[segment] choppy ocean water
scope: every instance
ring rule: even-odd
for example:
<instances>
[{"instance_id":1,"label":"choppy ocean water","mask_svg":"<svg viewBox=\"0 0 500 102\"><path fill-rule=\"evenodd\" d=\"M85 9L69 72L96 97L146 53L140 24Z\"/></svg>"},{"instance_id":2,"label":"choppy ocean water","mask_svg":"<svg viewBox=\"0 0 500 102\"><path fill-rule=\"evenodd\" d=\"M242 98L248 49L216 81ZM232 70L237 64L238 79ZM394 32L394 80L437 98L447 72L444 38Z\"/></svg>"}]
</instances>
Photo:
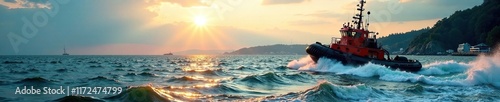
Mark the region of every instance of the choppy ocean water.
<instances>
[{"instance_id":1,"label":"choppy ocean water","mask_svg":"<svg viewBox=\"0 0 500 102\"><path fill-rule=\"evenodd\" d=\"M326 59L320 59L318 63L313 63L309 57L304 55L276 56L205 56L201 55L191 56L0 56L0 101L130 101L245 101L393 101L500 101L500 54L488 56L467 57L459 56L406 56L412 59L420 60L424 66L423 70L415 73L392 70L383 66L372 64L367 64L359 67L345 66L334 60ZM121 89L119 93L90 93L78 94L72 93L69 89L78 87L114 87L113 91L118 91L117 87ZM28 89L59 88L66 89L64 94L19 94L15 92L18 88L23 89L25 85Z\"/></svg>"}]
</instances>

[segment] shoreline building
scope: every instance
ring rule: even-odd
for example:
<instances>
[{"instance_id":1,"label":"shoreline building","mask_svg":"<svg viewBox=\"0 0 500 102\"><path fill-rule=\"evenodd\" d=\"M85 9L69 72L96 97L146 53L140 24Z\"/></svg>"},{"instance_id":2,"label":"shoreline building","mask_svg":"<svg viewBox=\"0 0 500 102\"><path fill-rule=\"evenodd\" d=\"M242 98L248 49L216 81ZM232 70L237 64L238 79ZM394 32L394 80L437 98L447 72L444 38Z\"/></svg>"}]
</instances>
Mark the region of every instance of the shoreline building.
<instances>
[{"instance_id":1,"label":"shoreline building","mask_svg":"<svg viewBox=\"0 0 500 102\"><path fill-rule=\"evenodd\" d=\"M462 43L461 45L460 43L457 49L457 52L460 53L466 53L470 52L470 44L466 43Z\"/></svg>"},{"instance_id":2,"label":"shoreline building","mask_svg":"<svg viewBox=\"0 0 500 102\"><path fill-rule=\"evenodd\" d=\"M470 51L471 52L475 52L486 53L490 52L491 48L490 50L490 46L489 48L486 44L483 43L481 43L474 46L471 46Z\"/></svg>"},{"instance_id":3,"label":"shoreline building","mask_svg":"<svg viewBox=\"0 0 500 102\"><path fill-rule=\"evenodd\" d=\"M452 54L452 55L461 56L475 56L481 53L489 53L491 50L491 48L485 44L483 43L482 43L472 46L468 43L463 43L458 45L457 52Z\"/></svg>"}]
</instances>

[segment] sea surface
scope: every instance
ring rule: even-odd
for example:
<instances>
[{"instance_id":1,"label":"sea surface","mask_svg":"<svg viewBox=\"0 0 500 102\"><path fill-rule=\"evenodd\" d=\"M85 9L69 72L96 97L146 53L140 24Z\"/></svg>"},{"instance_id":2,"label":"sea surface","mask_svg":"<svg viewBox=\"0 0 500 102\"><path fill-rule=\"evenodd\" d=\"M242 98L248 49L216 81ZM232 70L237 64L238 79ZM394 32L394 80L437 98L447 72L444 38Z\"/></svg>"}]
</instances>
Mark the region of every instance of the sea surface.
<instances>
[{"instance_id":1,"label":"sea surface","mask_svg":"<svg viewBox=\"0 0 500 102\"><path fill-rule=\"evenodd\" d=\"M49 101L120 101L133 102L138 101L142 102L155 101L313 101L318 102L323 101L327 102L338 101L430 101L500 101L500 54L485 56L405 56L420 61L425 66L421 71L412 73L390 69L384 66L369 63L361 66L345 66L334 60L321 58L318 63L314 63L307 55L271 55L233 56L229 55L155 56L92 56L88 55L84 56L73 55L69 56L0 56L0 101L22 101L26 102ZM57 89L65 89L63 94L24 94L16 93L17 88L21 90L26 86L27 90L48 88ZM82 93L71 93L71 89L80 87L95 89ZM110 88L105 91L96 88Z\"/></svg>"}]
</instances>

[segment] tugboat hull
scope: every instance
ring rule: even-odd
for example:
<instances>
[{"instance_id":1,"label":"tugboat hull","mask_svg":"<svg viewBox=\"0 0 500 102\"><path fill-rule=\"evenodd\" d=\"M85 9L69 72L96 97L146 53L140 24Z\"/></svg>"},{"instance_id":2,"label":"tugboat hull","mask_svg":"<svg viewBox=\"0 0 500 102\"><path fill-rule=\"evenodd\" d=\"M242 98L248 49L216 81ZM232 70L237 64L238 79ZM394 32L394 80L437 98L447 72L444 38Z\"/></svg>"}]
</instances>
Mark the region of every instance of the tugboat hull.
<instances>
[{"instance_id":1,"label":"tugboat hull","mask_svg":"<svg viewBox=\"0 0 500 102\"><path fill-rule=\"evenodd\" d=\"M420 70L422 66L420 62L411 60L407 60L405 57L404 60L382 60L371 58L363 57L346 53L331 49L330 48L320 44L317 43L309 45L306 49L306 51L315 62L316 62L322 57L333 59L340 61L345 65L352 65L357 66L366 64L369 62L376 64L384 65L389 67L392 69L397 69L405 71L415 72Z\"/></svg>"}]
</instances>

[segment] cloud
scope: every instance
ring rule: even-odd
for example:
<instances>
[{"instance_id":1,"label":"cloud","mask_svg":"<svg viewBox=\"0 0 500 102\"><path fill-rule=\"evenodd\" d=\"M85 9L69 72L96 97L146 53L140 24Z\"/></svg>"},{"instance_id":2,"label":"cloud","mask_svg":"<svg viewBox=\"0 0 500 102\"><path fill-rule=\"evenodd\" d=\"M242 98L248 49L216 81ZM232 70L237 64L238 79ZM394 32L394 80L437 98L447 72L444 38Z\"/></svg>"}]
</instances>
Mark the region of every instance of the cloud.
<instances>
[{"instance_id":1,"label":"cloud","mask_svg":"<svg viewBox=\"0 0 500 102\"><path fill-rule=\"evenodd\" d=\"M311 13L303 14L295 14L295 16L299 16L312 17L319 19L328 20L334 20L338 21L343 22L351 21L352 19L353 14L344 13L336 12L338 11L325 10L322 10ZM331 22L324 22L322 23L318 21L316 21L316 23L311 22L309 23L316 24L328 24ZM303 23L305 23L304 21Z\"/></svg>"},{"instance_id":2,"label":"cloud","mask_svg":"<svg viewBox=\"0 0 500 102\"><path fill-rule=\"evenodd\" d=\"M31 15L41 10L33 9L17 9L11 10L6 7L0 7L0 55L13 55L17 54L24 55L60 55L64 46L70 54L157 54L157 55L171 51L174 52L191 49L212 50L217 49L221 50L232 49L237 49L247 46L278 44L288 43L292 38L303 43L315 42L312 40L298 40L304 38L310 39L312 35L303 33L280 33L279 31L269 32L263 32L250 29L244 29L236 27L220 26L210 28L213 33L197 34L189 22L170 23L154 26L147 26L156 15L144 8L151 5L143 1L131 0L123 0L119 2L108 0L104 1L96 0L76 0L61 6L61 8L55 17L49 17L48 25L38 27L38 32L35 37L27 39L30 42L19 44L19 53L15 53L7 36L11 32L22 36L23 24L22 18L26 16L29 20L33 20ZM317 35L313 38L325 38ZM126 12L116 12L118 11L128 11ZM284 38L283 36L293 36Z\"/></svg>"},{"instance_id":3,"label":"cloud","mask_svg":"<svg viewBox=\"0 0 500 102\"><path fill-rule=\"evenodd\" d=\"M168 2L173 4L177 4L183 7L201 6L209 6L210 3L211 5L212 0L146 0L146 2Z\"/></svg>"},{"instance_id":4,"label":"cloud","mask_svg":"<svg viewBox=\"0 0 500 102\"><path fill-rule=\"evenodd\" d=\"M288 43L295 44L309 44L315 42L329 42L330 39L325 39L325 37L329 37L331 35L325 34L314 33L308 32L300 31L293 29L289 29L277 28L278 27L270 29L265 29L264 31L265 33L263 34L267 34L269 38L278 39L282 40L280 42L275 44L290 44ZM270 43L266 43L268 44L260 44L263 45L270 45Z\"/></svg>"},{"instance_id":5,"label":"cloud","mask_svg":"<svg viewBox=\"0 0 500 102\"><path fill-rule=\"evenodd\" d=\"M344 22L345 21L350 21L352 16L354 15L350 14L344 13L335 12L337 11L323 10L319 10L321 11L317 11L313 13L303 14L297 14L294 16L305 16L318 18L323 19L335 19L335 20Z\"/></svg>"},{"instance_id":6,"label":"cloud","mask_svg":"<svg viewBox=\"0 0 500 102\"><path fill-rule=\"evenodd\" d=\"M481 0L376 0L372 1L367 1L366 10L372 12L371 18L389 18L384 20L377 20L373 19L372 21L377 22L387 22L394 21L398 22L409 21L425 20L436 19L440 19L448 16L452 14L456 11L474 7L474 6L479 5L484 1ZM348 5L354 7L357 2L354 2ZM355 10L352 7L351 9Z\"/></svg>"},{"instance_id":7,"label":"cloud","mask_svg":"<svg viewBox=\"0 0 500 102\"><path fill-rule=\"evenodd\" d=\"M315 13L303 14L295 14L298 16L308 16L322 18L330 18L343 17L343 14L342 14L335 12L324 10L320 10L322 11L313 12Z\"/></svg>"},{"instance_id":8,"label":"cloud","mask_svg":"<svg viewBox=\"0 0 500 102\"><path fill-rule=\"evenodd\" d=\"M301 3L307 1L311 1L309 0L263 0L262 3L264 5L269 5L282 4L286 4L297 3Z\"/></svg>"},{"instance_id":9,"label":"cloud","mask_svg":"<svg viewBox=\"0 0 500 102\"><path fill-rule=\"evenodd\" d=\"M399 2L404 3L411 1L413 0L399 0Z\"/></svg>"},{"instance_id":10,"label":"cloud","mask_svg":"<svg viewBox=\"0 0 500 102\"><path fill-rule=\"evenodd\" d=\"M295 25L307 26L314 25L320 25L331 24L331 22L319 20L297 20L299 21L294 21L290 22L290 24Z\"/></svg>"},{"instance_id":11,"label":"cloud","mask_svg":"<svg viewBox=\"0 0 500 102\"><path fill-rule=\"evenodd\" d=\"M151 18L155 16L153 13L148 12L144 9L146 5L143 1L131 0L121 0L117 5L117 1L105 0L73 0L66 4L60 5L60 9L54 17L49 16L47 25L41 26L35 26L38 30L35 37L29 38L27 43L21 43L19 46L19 54L60 54L64 45L69 49L73 49L79 47L87 47L106 44L125 43L135 43L139 41L123 40L124 39L129 39L143 33L134 32L141 26L149 22ZM21 18L27 18L28 22L32 21L33 15L41 10L37 9L9 9L6 7L0 6L0 55L7 54L16 54L7 35L11 32L22 37L23 26L25 23ZM140 44L144 43L148 44L153 42L148 40L144 40ZM116 12L118 11L128 11L126 12ZM32 32L28 27L28 32ZM167 32L165 30L159 33ZM162 36L154 36L157 37L164 37Z\"/></svg>"},{"instance_id":12,"label":"cloud","mask_svg":"<svg viewBox=\"0 0 500 102\"><path fill-rule=\"evenodd\" d=\"M50 9L50 2L49 4L48 0L0 0L0 5L7 7L8 9L12 9L29 8L45 8Z\"/></svg>"},{"instance_id":13,"label":"cloud","mask_svg":"<svg viewBox=\"0 0 500 102\"><path fill-rule=\"evenodd\" d=\"M438 6L455 7L470 6L472 4L476 5L483 2L483 0L400 0L401 3L407 3L422 4L434 6Z\"/></svg>"}]
</instances>

